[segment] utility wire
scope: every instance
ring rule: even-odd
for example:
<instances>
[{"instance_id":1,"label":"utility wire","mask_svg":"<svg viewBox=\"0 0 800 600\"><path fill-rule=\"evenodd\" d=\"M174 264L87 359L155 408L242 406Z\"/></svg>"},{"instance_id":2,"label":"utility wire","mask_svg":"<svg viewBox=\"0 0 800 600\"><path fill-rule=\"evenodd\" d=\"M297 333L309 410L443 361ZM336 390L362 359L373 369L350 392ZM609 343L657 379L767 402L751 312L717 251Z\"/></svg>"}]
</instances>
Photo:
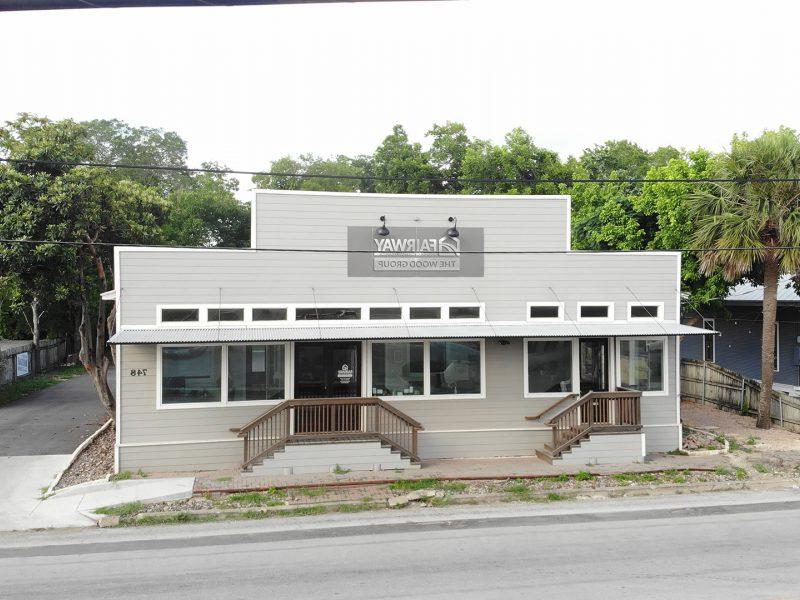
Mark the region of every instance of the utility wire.
<instances>
[{"instance_id":1,"label":"utility wire","mask_svg":"<svg viewBox=\"0 0 800 600\"><path fill-rule=\"evenodd\" d=\"M218 250L256 252L295 253L339 254L375 254L375 250L360 250L332 248L242 247L218 247L171 245L155 245L126 243L47 240L11 239L0 238L0 244L12 244L82 246L91 245L109 247L132 247L161 249ZM677 252L700 253L727 251L740 251L763 250L767 247L741 247L725 247L658 249L643 250L638 249L599 250L461 250L459 254L474 255L550 255L573 254L612 254L629 253L633 254L642 252L657 253L672 253ZM770 246L769 250L800 250L800 246ZM436 252L400 252L405 255L436 255Z\"/></svg>"},{"instance_id":2,"label":"utility wire","mask_svg":"<svg viewBox=\"0 0 800 600\"><path fill-rule=\"evenodd\" d=\"M224 175L252 175L304 179L320 179L366 181L416 182L425 181L435 183L496 183L533 185L542 184L564 184L569 185L583 183L610 184L666 183L800 183L800 178L796 177L688 178L628 178L614 179L592 178L539 178L533 177L511 178L470 178L448 177L412 176L347 175L296 173L197 167L94 162L86 161L69 162L28 159L16 159L0 157L0 162L6 163L58 167L89 167L193 173L208 173Z\"/></svg>"}]
</instances>

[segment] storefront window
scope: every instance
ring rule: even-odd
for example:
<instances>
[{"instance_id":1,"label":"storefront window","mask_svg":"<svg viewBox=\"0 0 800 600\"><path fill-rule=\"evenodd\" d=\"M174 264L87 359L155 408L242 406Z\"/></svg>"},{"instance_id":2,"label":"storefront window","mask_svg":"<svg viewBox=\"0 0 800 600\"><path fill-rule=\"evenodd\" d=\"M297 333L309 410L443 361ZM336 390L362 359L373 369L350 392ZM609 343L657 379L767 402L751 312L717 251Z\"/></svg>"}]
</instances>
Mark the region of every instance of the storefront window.
<instances>
[{"instance_id":1,"label":"storefront window","mask_svg":"<svg viewBox=\"0 0 800 600\"><path fill-rule=\"evenodd\" d=\"M421 395L424 391L424 344L420 342L399 342L395 343L372 343L372 394L378 396L390 396Z\"/></svg>"},{"instance_id":2,"label":"storefront window","mask_svg":"<svg viewBox=\"0 0 800 600\"><path fill-rule=\"evenodd\" d=\"M620 383L622 387L643 391L664 391L664 341L660 339L656 340L650 339L624 339L619 341L620 355Z\"/></svg>"},{"instance_id":3,"label":"storefront window","mask_svg":"<svg viewBox=\"0 0 800 600\"><path fill-rule=\"evenodd\" d=\"M267 400L283 399L285 395L285 349L283 345L254 345L242 346L236 345L228 347L228 401Z\"/></svg>"},{"instance_id":4,"label":"storefront window","mask_svg":"<svg viewBox=\"0 0 800 600\"><path fill-rule=\"evenodd\" d=\"M572 340L538 340L540 341L527 341L528 393L568 393L572 391Z\"/></svg>"},{"instance_id":5,"label":"storefront window","mask_svg":"<svg viewBox=\"0 0 800 600\"><path fill-rule=\"evenodd\" d=\"M174 404L208 402L221 402L221 354L222 350L220 346L195 346L191 347L162 347L162 404Z\"/></svg>"},{"instance_id":6,"label":"storefront window","mask_svg":"<svg viewBox=\"0 0 800 600\"><path fill-rule=\"evenodd\" d=\"M479 341L431 341L430 346L430 376L431 394L481 394L481 347Z\"/></svg>"}]
</instances>

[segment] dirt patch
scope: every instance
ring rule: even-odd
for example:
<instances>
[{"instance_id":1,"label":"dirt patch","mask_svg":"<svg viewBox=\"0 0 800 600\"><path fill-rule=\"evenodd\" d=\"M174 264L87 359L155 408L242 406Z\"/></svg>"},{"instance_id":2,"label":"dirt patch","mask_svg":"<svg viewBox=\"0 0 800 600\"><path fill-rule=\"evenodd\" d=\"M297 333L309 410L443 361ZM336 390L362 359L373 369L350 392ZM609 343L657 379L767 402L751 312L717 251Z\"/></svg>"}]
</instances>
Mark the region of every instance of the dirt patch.
<instances>
[{"instance_id":1,"label":"dirt patch","mask_svg":"<svg viewBox=\"0 0 800 600\"><path fill-rule=\"evenodd\" d=\"M103 478L107 475L113 473L114 461L115 427L113 423L86 447L76 459L74 463L66 470L55 489L59 489L73 485Z\"/></svg>"},{"instance_id":2,"label":"dirt patch","mask_svg":"<svg viewBox=\"0 0 800 600\"><path fill-rule=\"evenodd\" d=\"M796 452L800 458L800 434L775 426L767 430L757 428L755 418L737 413L721 410L711 405L704 405L689 401L682 401L681 406L681 414L683 422L691 427L722 433L727 437L733 437L742 444L747 444L748 440L754 441L753 447L765 452L782 451Z\"/></svg>"}]
</instances>

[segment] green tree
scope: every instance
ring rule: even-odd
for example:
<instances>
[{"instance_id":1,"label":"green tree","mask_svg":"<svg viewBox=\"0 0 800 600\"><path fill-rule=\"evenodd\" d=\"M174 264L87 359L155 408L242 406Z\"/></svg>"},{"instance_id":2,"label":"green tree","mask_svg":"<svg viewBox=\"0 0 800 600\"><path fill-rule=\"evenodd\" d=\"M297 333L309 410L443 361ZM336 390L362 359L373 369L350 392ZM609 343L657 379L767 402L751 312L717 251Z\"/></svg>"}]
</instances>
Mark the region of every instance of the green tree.
<instances>
[{"instance_id":1,"label":"green tree","mask_svg":"<svg viewBox=\"0 0 800 600\"><path fill-rule=\"evenodd\" d=\"M717 156L712 168L716 177L735 181L715 184L707 189L694 192L689 209L697 228L692 238L697 247L718 249L699 253L701 271L709 275L719 268L730 282L745 276L763 282L764 290L762 309L763 320L761 366L762 389L758 409L757 427L765 428L771 427L770 407L774 376L774 352L778 281L781 273L796 273L800 268L800 250L792 248L800 245L800 211L797 206L800 195L800 140L795 130L781 128L776 131L767 131L753 141L744 136L734 136L730 150ZM788 178L796 181L762 181L767 178Z\"/></svg>"},{"instance_id":2,"label":"green tree","mask_svg":"<svg viewBox=\"0 0 800 600\"><path fill-rule=\"evenodd\" d=\"M255 175L252 179L255 186L264 189L347 192L361 191L363 171L363 167L356 160L340 155L332 159L326 159L310 154L304 154L295 159L290 156L286 156L273 162L268 170L275 175ZM301 177L292 175L307 175L311 177Z\"/></svg>"},{"instance_id":3,"label":"green tree","mask_svg":"<svg viewBox=\"0 0 800 600\"><path fill-rule=\"evenodd\" d=\"M462 166L468 149L474 141L468 136L465 125L459 123L447 121L444 125L434 124L426 134L432 140L429 152L429 161L442 177L442 191L449 193L457 193L462 190L464 186L456 180L461 176Z\"/></svg>"},{"instance_id":4,"label":"green tree","mask_svg":"<svg viewBox=\"0 0 800 600\"><path fill-rule=\"evenodd\" d=\"M55 305L68 306L76 313L80 345L79 358L91 377L101 401L110 415L114 416L115 404L107 383L107 373L113 359L106 341L111 324L107 318L105 305L98 294L111 288L112 248L103 244L128 243L150 243L161 240L160 230L166 207L156 190L110 174L104 169L15 162L0 168L0 238L37 241L33 243L0 243L0 273L14 273L11 284L5 277L6 294L15 285L17 298L29 307L31 328L35 344L39 341L39 318ZM84 126L68 120L55 122L22 114L0 130L0 150L10 158L49 161L81 162L94 159ZM59 244L60 240L80 243L73 245Z\"/></svg>"},{"instance_id":5,"label":"green tree","mask_svg":"<svg viewBox=\"0 0 800 600\"><path fill-rule=\"evenodd\" d=\"M421 149L421 144L410 142L407 134L401 125L395 125L391 134L386 137L376 150L371 163L373 175L384 179L375 180L374 187L375 191L381 193L434 193L441 190L443 175L431 164L429 154Z\"/></svg>"},{"instance_id":6,"label":"green tree","mask_svg":"<svg viewBox=\"0 0 800 600\"><path fill-rule=\"evenodd\" d=\"M238 201L235 196L239 184L235 179L212 173L200 173L189 180L187 186L172 192L168 198L168 214L163 229L163 237L166 243L182 246L223 247L247 247L250 243L250 215L249 206ZM218 169L224 167L210 163L204 163L202 167Z\"/></svg>"},{"instance_id":7,"label":"green tree","mask_svg":"<svg viewBox=\"0 0 800 600\"><path fill-rule=\"evenodd\" d=\"M93 120L83 123L86 133L86 140L94 150L93 157L96 162L141 165L156 165L174 167L186 167L187 156L188 152L186 143L177 133L157 128L130 125L117 119ZM186 185L187 172L169 170L115 169L111 173L115 178L132 180L148 187L156 188L163 196Z\"/></svg>"}]
</instances>

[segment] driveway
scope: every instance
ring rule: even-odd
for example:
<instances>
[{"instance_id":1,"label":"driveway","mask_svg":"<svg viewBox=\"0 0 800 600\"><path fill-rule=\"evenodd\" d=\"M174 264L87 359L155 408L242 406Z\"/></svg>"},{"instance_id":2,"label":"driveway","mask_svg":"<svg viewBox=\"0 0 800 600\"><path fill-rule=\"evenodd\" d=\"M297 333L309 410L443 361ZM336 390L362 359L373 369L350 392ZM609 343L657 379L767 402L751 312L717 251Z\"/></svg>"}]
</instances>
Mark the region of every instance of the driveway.
<instances>
[{"instance_id":1,"label":"driveway","mask_svg":"<svg viewBox=\"0 0 800 600\"><path fill-rule=\"evenodd\" d=\"M64 455L72 453L78 445L108 419L88 375L82 375L35 392L0 408L0 456Z\"/></svg>"}]
</instances>

